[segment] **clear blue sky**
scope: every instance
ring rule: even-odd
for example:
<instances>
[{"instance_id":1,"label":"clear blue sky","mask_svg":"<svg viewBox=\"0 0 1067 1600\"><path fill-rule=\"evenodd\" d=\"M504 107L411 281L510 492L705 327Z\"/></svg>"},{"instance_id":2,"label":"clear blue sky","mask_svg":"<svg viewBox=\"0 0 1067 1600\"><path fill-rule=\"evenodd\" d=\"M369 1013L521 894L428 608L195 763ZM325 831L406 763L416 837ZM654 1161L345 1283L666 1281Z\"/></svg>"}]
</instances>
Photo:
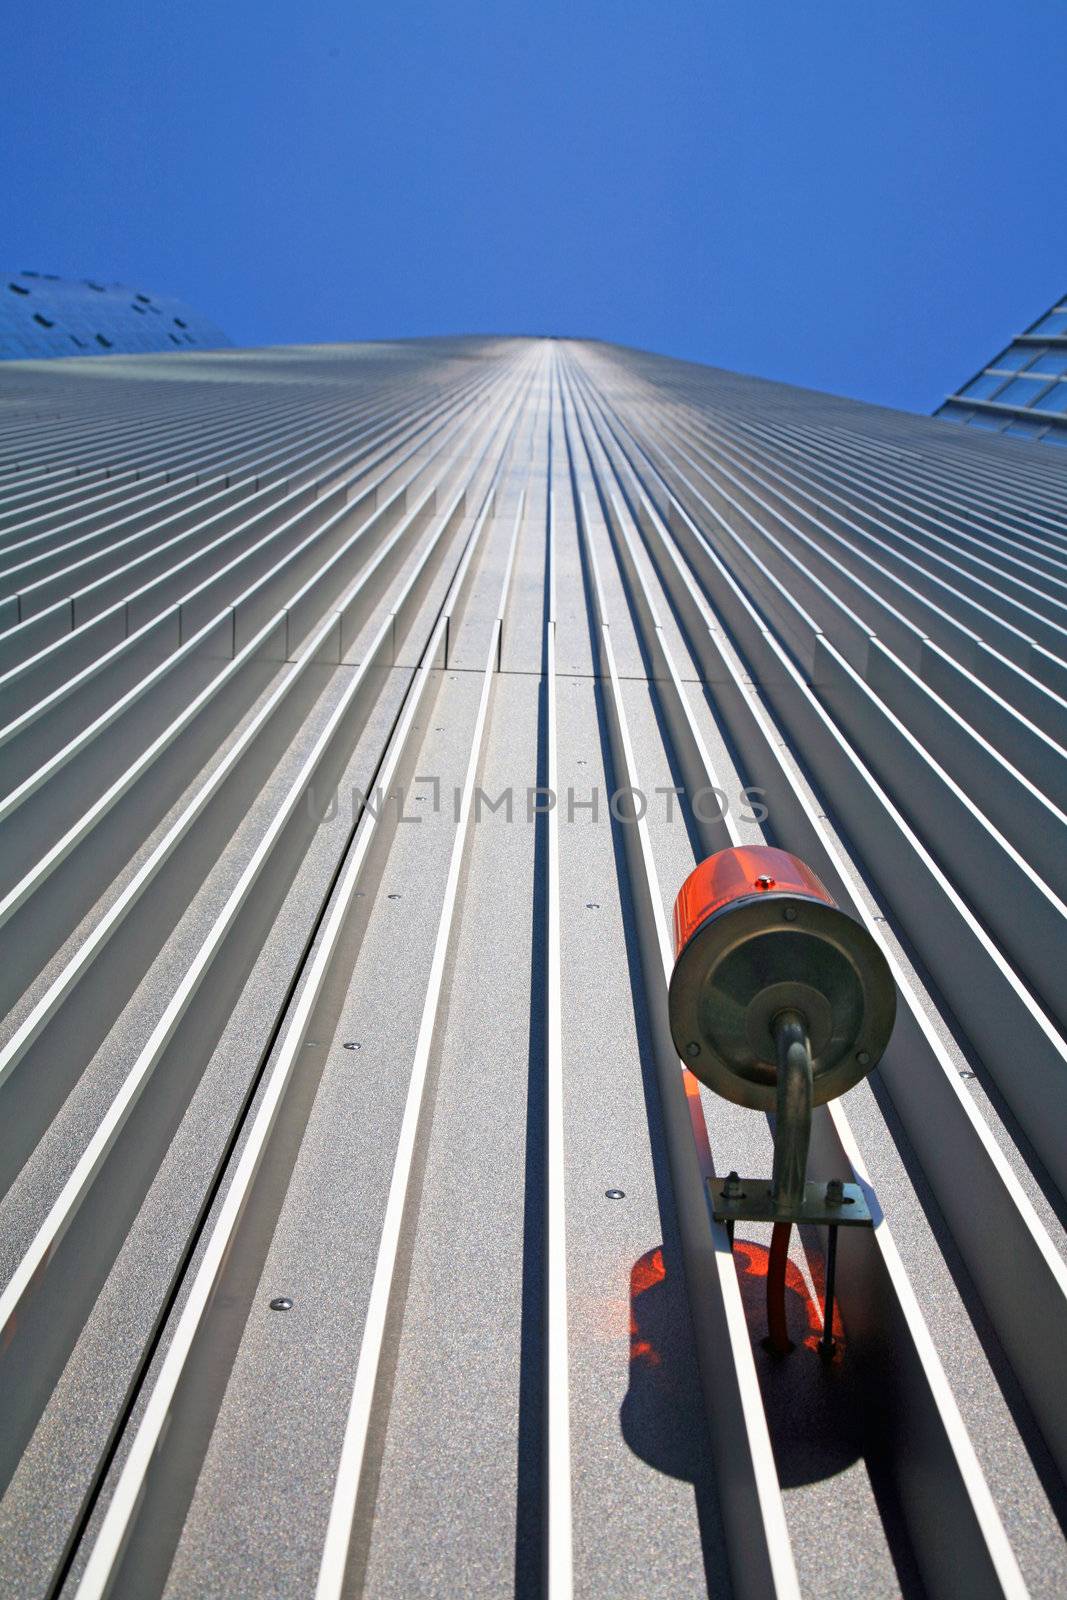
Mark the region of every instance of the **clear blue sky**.
<instances>
[{"instance_id":1,"label":"clear blue sky","mask_svg":"<svg viewBox=\"0 0 1067 1600\"><path fill-rule=\"evenodd\" d=\"M106 277L182 296L244 344L392 337L462 331L553 332L600 337L911 409L928 409L1067 287L1066 0L648 0L490 1L330 0L156 0L33 0L6 17L0 99L2 266Z\"/></svg>"}]
</instances>

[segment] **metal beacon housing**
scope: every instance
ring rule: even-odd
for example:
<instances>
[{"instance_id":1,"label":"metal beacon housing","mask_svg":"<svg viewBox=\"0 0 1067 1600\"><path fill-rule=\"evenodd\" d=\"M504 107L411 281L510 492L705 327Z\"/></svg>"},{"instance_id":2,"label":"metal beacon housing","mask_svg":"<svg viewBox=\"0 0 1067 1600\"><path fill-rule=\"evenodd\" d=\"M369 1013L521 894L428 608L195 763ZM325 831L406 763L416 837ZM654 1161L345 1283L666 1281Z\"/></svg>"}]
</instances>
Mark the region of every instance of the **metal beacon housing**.
<instances>
[{"instance_id":1,"label":"metal beacon housing","mask_svg":"<svg viewBox=\"0 0 1067 1600\"><path fill-rule=\"evenodd\" d=\"M887 1047L895 1019L896 992L887 961L865 928L839 908L813 871L783 849L761 846L724 849L701 862L682 884L674 908L675 963L669 989L670 1026L675 1047L685 1066L706 1086L738 1105L775 1114L773 1174L769 1178L741 1177L735 1172L708 1183L714 1216L731 1234L738 1220L770 1222L773 1228L767 1280L768 1348L783 1355L792 1348L786 1328L785 1283L790 1230L794 1222L828 1227L823 1353L831 1354L837 1227L873 1225L861 1187L835 1178L807 1181L812 1109L843 1094L869 1072Z\"/></svg>"}]
</instances>

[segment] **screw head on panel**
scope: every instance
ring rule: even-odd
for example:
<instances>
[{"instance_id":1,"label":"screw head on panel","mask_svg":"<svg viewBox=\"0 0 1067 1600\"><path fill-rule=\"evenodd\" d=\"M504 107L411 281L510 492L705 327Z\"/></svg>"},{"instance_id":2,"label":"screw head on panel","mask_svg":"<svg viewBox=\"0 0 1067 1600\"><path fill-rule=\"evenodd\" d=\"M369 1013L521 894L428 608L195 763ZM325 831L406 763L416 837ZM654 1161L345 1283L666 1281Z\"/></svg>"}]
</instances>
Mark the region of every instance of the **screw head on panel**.
<instances>
[{"instance_id":1,"label":"screw head on panel","mask_svg":"<svg viewBox=\"0 0 1067 1600\"><path fill-rule=\"evenodd\" d=\"M270 1300L269 1305L270 1309L277 1311L287 1311L293 1308L293 1302L291 1298L287 1296L276 1296Z\"/></svg>"}]
</instances>

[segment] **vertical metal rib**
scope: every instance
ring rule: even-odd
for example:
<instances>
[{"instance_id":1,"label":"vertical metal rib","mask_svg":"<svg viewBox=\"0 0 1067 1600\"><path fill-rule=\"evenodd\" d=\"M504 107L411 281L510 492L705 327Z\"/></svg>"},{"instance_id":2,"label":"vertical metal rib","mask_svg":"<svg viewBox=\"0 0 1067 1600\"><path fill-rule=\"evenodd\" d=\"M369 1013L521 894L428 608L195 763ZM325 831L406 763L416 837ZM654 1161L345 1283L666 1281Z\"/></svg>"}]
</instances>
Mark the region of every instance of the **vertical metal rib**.
<instances>
[{"instance_id":1,"label":"vertical metal rib","mask_svg":"<svg viewBox=\"0 0 1067 1600\"><path fill-rule=\"evenodd\" d=\"M546 1451L547 1509L546 1594L549 1600L571 1600L573 1582L567 1275L566 1194L561 978L559 800L546 815L545 973L546 1175L546 1287L547 1447ZM553 435L550 415L548 440L547 537L548 601L544 625L545 786L558 798L556 644L556 516L553 483ZM552 355L550 407L557 388L556 360Z\"/></svg>"}]
</instances>

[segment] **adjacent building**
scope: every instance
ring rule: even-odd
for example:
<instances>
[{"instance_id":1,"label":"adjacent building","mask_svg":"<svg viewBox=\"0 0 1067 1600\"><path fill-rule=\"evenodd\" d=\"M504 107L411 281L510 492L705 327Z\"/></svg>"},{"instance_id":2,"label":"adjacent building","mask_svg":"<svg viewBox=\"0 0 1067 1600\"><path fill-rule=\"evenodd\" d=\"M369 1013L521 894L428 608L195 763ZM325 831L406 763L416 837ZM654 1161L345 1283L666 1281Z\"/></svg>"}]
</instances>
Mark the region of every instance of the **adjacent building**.
<instances>
[{"instance_id":1,"label":"adjacent building","mask_svg":"<svg viewBox=\"0 0 1067 1600\"><path fill-rule=\"evenodd\" d=\"M1067 445L1067 299L1066 295L939 407L935 415L970 427L1062 446Z\"/></svg>"},{"instance_id":2,"label":"adjacent building","mask_svg":"<svg viewBox=\"0 0 1067 1600\"><path fill-rule=\"evenodd\" d=\"M33 270L0 274L0 360L229 347L230 341L218 327L178 300L120 284L99 282L93 279L71 280Z\"/></svg>"}]
</instances>

